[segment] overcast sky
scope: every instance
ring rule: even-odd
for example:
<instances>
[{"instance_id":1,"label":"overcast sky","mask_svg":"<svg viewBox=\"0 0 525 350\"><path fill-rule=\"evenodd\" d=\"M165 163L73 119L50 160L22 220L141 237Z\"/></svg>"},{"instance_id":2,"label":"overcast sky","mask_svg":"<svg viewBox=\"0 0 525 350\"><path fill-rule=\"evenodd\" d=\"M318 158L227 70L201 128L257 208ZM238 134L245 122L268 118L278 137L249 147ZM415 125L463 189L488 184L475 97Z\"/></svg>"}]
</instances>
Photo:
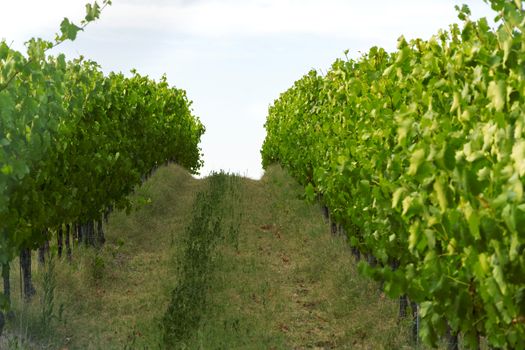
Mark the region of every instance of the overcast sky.
<instances>
[{"instance_id":1,"label":"overcast sky","mask_svg":"<svg viewBox=\"0 0 525 350\"><path fill-rule=\"evenodd\" d=\"M165 72L171 84L186 90L193 103L194 114L200 117L207 129L201 143L205 164L201 172L204 176L212 170L225 169L258 179L262 174L260 149L265 136L264 124L268 107L278 96L312 68L325 72L336 58L342 57L348 48L350 57L357 57L372 46L380 46L390 51L395 48L397 38L402 34L409 39L417 37L426 39L457 19L453 5L467 3L471 8L474 18L495 16L483 0L377 0L373 1L347 0L113 0L113 4L73 42L62 45L58 50L71 58L81 55L98 62L106 72L117 71L127 73L133 68L157 80ZM78 23L83 17L86 0L0 0L2 4L0 15L0 39L5 38L15 49L24 50L24 41L34 36L52 39L64 16Z\"/></svg>"}]
</instances>

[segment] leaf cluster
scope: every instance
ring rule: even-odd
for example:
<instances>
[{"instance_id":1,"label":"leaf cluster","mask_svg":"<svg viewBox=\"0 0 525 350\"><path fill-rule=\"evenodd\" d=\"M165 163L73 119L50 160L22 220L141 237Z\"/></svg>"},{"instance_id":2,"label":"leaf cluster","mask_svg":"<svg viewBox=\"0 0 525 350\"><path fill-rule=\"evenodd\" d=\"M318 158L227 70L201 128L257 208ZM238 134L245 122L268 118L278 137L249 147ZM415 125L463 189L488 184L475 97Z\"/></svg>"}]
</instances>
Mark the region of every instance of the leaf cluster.
<instances>
[{"instance_id":1,"label":"leaf cluster","mask_svg":"<svg viewBox=\"0 0 525 350\"><path fill-rule=\"evenodd\" d=\"M167 162L177 162L195 174L202 164L199 142L205 128L192 113L185 91L169 86L166 77L155 81L134 71L130 77L113 73L105 75L96 63L82 58L67 62L65 55L47 56L45 51L66 39L74 40L77 32L100 15L101 8L95 3L86 5L87 15L80 28L65 19L55 44L38 39L28 41L27 56L10 48L4 41L0 42L0 264L7 264L23 247L34 248L47 238L41 233L48 228L53 229L65 223L82 222L99 219L109 208L129 208L128 196L154 168ZM111 2L105 0L104 7Z\"/></svg>"},{"instance_id":2,"label":"leaf cluster","mask_svg":"<svg viewBox=\"0 0 525 350\"><path fill-rule=\"evenodd\" d=\"M525 203L523 188L525 176L525 16L521 1L497 0L490 3L497 12L498 28L492 31L485 19L470 21L468 7L458 8L462 26L454 25L427 40L416 39L408 42L401 36L396 52L389 53L375 46L357 60L337 60L325 77L313 71L298 81L270 107L266 124L267 136L262 149L263 165L279 162L308 189L320 193L335 220L344 226L351 236L349 241L363 252L372 254L381 262L376 267L363 266L364 272L385 283L385 291L394 298L404 294L421 305L422 335L424 342L434 345L449 325L456 332L461 332L468 347L475 347L481 334L486 337L491 345L501 348L523 349L525 336Z\"/></svg>"}]
</instances>

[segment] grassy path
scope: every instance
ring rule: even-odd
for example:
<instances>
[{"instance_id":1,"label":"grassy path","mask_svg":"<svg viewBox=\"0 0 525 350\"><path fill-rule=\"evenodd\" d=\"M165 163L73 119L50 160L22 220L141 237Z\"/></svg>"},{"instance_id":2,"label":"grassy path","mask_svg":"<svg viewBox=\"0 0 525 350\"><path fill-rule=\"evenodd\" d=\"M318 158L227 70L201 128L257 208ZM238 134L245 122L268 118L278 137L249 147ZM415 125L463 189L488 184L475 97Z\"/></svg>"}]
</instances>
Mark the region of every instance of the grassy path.
<instances>
[{"instance_id":1,"label":"grassy path","mask_svg":"<svg viewBox=\"0 0 525 350\"><path fill-rule=\"evenodd\" d=\"M396 304L382 295L377 285L358 275L355 263L341 237L332 237L318 207L308 204L301 199L302 192L298 185L278 167L272 167L260 181L239 178L233 182L236 187L222 209L223 214L238 221L240 230L235 233L229 220L222 221L224 238L215 246L203 314L198 326L183 342L187 349L393 349L408 348L405 328L396 324ZM138 203L151 201L129 215L117 213L111 217L107 230L107 244L99 256L89 251L76 251L72 265L61 261L57 263L56 305L63 305L64 313L51 329L38 331L37 319L40 306L37 297L9 332L34 339L25 345L18 341L19 348L37 343L46 345L27 347L57 349L163 349L163 318L170 302L170 295L180 279L180 257L185 250L187 228L192 219L196 194L206 189L210 180L195 180L178 167L170 166L159 170L138 192L134 200ZM37 279L41 275L35 265Z\"/></svg>"},{"instance_id":2,"label":"grassy path","mask_svg":"<svg viewBox=\"0 0 525 350\"><path fill-rule=\"evenodd\" d=\"M396 304L382 296L375 283L371 283L357 274L355 264L342 238L332 237L318 207L306 204L301 198L302 190L278 167L270 169L261 181L243 180L242 187L243 199L240 205L244 212L238 252L225 249L224 262L221 266L221 279L226 282L220 293L216 293L217 303L225 309L221 319L237 320L246 327L245 332L240 331L239 343L231 342L232 348L289 349L305 349L309 348L328 349L334 348L361 349L402 348L406 338L396 324ZM203 348L212 348L213 343L209 343ZM235 338L230 331L229 336Z\"/></svg>"}]
</instances>

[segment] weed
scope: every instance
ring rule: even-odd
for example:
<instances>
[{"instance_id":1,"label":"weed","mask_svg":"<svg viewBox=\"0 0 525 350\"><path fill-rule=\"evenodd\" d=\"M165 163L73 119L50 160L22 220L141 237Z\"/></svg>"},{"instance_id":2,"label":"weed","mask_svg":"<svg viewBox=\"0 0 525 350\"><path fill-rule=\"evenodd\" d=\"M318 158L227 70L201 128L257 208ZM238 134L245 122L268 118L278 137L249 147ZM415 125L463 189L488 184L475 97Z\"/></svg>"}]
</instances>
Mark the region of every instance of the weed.
<instances>
[{"instance_id":1,"label":"weed","mask_svg":"<svg viewBox=\"0 0 525 350\"><path fill-rule=\"evenodd\" d=\"M96 251L90 249L90 253L88 257L89 258L88 262L89 266L89 275L93 283L97 283L102 280L105 274L105 268L106 266L104 258Z\"/></svg>"},{"instance_id":2,"label":"weed","mask_svg":"<svg viewBox=\"0 0 525 350\"><path fill-rule=\"evenodd\" d=\"M183 347L184 341L190 337L193 331L197 330L206 307L207 301L207 292L210 287L210 277L213 272L214 249L217 242L223 239L222 217L225 211L223 204L223 197L227 186L226 175L222 173L212 175L209 179L209 188L197 194L193 209L193 218L186 230L185 250L179 262L179 282L171 294L171 300L163 319L164 341L168 347Z\"/></svg>"},{"instance_id":3,"label":"weed","mask_svg":"<svg viewBox=\"0 0 525 350\"><path fill-rule=\"evenodd\" d=\"M52 321L56 320L60 322L63 318L64 304L60 304L58 311L58 314L55 314L55 290L57 286L55 267L56 269L56 257L53 249L46 263L42 275L42 283L41 287L42 291L41 298L41 327L44 332L48 333L52 325Z\"/></svg>"}]
</instances>

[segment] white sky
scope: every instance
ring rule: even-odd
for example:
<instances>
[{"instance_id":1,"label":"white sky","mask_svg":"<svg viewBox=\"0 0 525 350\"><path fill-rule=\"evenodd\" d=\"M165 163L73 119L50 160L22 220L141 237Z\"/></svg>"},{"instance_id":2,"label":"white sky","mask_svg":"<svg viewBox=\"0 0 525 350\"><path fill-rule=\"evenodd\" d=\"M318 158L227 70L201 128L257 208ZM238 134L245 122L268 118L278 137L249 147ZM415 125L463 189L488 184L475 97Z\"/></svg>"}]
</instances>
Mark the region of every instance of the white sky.
<instances>
[{"instance_id":1,"label":"white sky","mask_svg":"<svg viewBox=\"0 0 525 350\"><path fill-rule=\"evenodd\" d=\"M470 6L474 18L494 16L489 7L481 0L208 0L113 0L113 5L106 9L99 20L89 25L85 32L80 34L75 42L62 45L58 50L71 58L82 55L99 63L105 72L116 71L127 73L134 67L140 73L157 79L165 72L172 85L185 89L193 103L194 112L208 129L201 142L205 164L200 174L205 175L212 170L228 170L255 178L262 176L260 149L265 136L264 124L268 106L296 80L313 68L326 71L335 59L343 56L344 50L349 49L349 57L357 57L375 44L391 51L395 48L397 38L402 34L409 39L417 37L426 39L457 19L454 5L466 3ZM78 23L83 17L86 0L0 0L0 39L5 38L15 49L24 50L23 43L32 36L53 39L64 16Z\"/></svg>"}]
</instances>

